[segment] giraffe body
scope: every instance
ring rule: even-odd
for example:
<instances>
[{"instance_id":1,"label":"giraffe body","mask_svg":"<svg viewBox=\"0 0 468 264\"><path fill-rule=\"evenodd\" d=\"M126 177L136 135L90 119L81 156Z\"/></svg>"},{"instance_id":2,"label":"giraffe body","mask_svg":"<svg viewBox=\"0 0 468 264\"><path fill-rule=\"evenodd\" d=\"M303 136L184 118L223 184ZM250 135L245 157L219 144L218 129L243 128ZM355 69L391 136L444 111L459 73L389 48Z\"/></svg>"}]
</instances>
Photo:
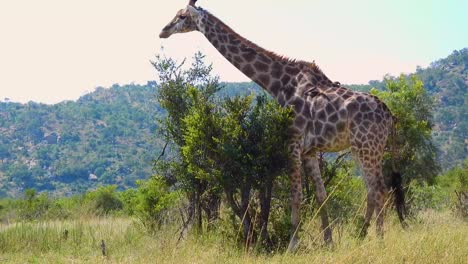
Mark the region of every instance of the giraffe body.
<instances>
[{"instance_id":1,"label":"giraffe body","mask_svg":"<svg viewBox=\"0 0 468 264\"><path fill-rule=\"evenodd\" d=\"M321 177L316 152L334 152L350 148L362 168L367 189L367 207L364 226L361 232L365 233L375 210L377 217L377 232L383 234L383 209L387 188L384 182L381 163L388 135L392 132L393 122L392 114L383 102L370 94L352 91L329 79L314 63L292 60L275 54L260 47L239 35L217 18L201 8L193 6L195 1L191 1L187 8L179 11L174 19L161 31L160 38L166 38L175 33L198 31L204 34L216 49L232 64L264 89L284 107L291 107L295 113L293 124L290 128L290 163L292 235L290 249L297 247L297 232L300 221L299 211L302 198L302 180L301 171L303 167L307 177L311 178L314 184L316 198L319 204L325 203L327 194ZM326 207L322 205L321 216L325 242L332 242L332 237Z\"/></svg>"}]
</instances>

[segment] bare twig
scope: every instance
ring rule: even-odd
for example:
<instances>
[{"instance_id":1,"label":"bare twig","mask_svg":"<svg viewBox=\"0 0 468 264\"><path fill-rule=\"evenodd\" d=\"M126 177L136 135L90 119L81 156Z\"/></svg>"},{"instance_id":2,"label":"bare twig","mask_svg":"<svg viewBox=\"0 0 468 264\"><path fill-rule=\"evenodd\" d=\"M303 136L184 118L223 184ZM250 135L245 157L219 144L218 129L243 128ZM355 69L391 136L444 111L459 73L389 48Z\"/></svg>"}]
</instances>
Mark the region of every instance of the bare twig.
<instances>
[{"instance_id":1,"label":"bare twig","mask_svg":"<svg viewBox=\"0 0 468 264\"><path fill-rule=\"evenodd\" d=\"M184 213L185 212L181 209L183 208L179 208L179 211L181 215L182 221L182 227L180 228L180 232L179 237L176 244L178 245L180 242L180 241L184 239L190 227L190 223L192 222L193 218L193 213L192 215L189 211L188 213L187 220L185 220Z\"/></svg>"},{"instance_id":2,"label":"bare twig","mask_svg":"<svg viewBox=\"0 0 468 264\"><path fill-rule=\"evenodd\" d=\"M159 161L161 157L163 157L165 153L165 151L168 145L168 142L166 142L161 153L156 160L157 161Z\"/></svg>"}]
</instances>

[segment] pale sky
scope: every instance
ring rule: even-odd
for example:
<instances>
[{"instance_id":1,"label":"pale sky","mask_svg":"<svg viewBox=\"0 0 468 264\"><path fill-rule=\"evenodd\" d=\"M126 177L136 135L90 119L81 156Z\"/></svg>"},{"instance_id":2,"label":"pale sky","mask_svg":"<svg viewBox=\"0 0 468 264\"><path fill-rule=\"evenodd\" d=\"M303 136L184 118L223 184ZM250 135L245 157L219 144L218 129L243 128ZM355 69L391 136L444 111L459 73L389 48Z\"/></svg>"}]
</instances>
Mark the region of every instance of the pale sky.
<instances>
[{"instance_id":1,"label":"pale sky","mask_svg":"<svg viewBox=\"0 0 468 264\"><path fill-rule=\"evenodd\" d=\"M37 102L54 103L64 100L74 100L98 86L108 87L113 84L144 83L157 78L149 61L164 48L164 54L177 59L189 58L198 50L202 51L213 64L215 73L224 81L249 81L246 77L226 61L200 33L178 34L166 40L160 40L157 35L178 10L185 7L189 0L72 0L0 0L0 99L9 98L13 101L24 102L32 100ZM233 1L199 0L198 4L222 20L240 34L268 50L302 60L315 61L332 80L344 83L366 83L370 80L380 79L387 73L394 74L413 72L417 65L425 67L434 60L448 56L453 50L468 47L468 0L287 0L239 0Z\"/></svg>"}]
</instances>

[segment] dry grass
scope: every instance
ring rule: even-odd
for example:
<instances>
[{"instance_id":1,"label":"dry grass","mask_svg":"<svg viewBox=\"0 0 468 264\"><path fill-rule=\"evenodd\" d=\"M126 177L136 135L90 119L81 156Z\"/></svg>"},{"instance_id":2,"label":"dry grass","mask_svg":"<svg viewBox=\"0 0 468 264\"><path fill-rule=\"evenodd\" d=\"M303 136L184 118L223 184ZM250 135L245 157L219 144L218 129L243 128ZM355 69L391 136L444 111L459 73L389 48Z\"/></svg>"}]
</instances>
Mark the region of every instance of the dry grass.
<instances>
[{"instance_id":1,"label":"dry grass","mask_svg":"<svg viewBox=\"0 0 468 264\"><path fill-rule=\"evenodd\" d=\"M384 239L378 239L372 231L365 240L359 240L351 236L355 227L345 226L340 232L334 231L335 245L331 249L322 246L316 221L304 223L300 249L294 254L279 252L268 254L258 254L246 252L234 246L232 242L217 234L189 237L177 246L176 229L163 230L154 236L145 235L141 228L130 219L84 219L72 221L17 224L0 226L0 263L176 263L180 264L185 263L393 263L468 263L468 223L452 216L449 212L441 212L427 211L413 220L409 229L403 230L396 222L389 218ZM102 257L100 245L101 238L107 243L108 257ZM68 238L64 237L64 231L68 229Z\"/></svg>"}]
</instances>

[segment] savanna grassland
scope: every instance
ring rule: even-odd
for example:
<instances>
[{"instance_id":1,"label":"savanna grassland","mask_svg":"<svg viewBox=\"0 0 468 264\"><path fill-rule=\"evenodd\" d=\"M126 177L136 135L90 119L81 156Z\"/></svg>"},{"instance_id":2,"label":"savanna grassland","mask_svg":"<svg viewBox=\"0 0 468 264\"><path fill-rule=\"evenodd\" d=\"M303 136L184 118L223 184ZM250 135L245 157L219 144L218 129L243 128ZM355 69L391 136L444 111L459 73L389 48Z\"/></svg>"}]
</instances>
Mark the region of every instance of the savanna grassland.
<instances>
[{"instance_id":1,"label":"savanna grassland","mask_svg":"<svg viewBox=\"0 0 468 264\"><path fill-rule=\"evenodd\" d=\"M332 248L322 246L318 220L305 221L300 247L297 252L291 253L281 250L268 253L259 253L254 250L247 251L242 246L236 245L230 240L224 239L218 229L203 235L191 235L178 243L178 231L175 225L169 226L149 236L135 219L114 217L104 218L86 218L63 221L52 221L6 224L0 225L0 263L7 263L447 263L465 263L468 258L468 223L454 216L451 212L427 210L418 214L410 222L409 228L403 230L397 221L391 217L387 218L386 234L383 239L378 239L373 231L363 240L356 238L353 234L354 227L350 225L336 227L334 231L335 243ZM102 255L101 240L105 240L107 257ZM67 229L68 235L64 236Z\"/></svg>"},{"instance_id":2,"label":"savanna grassland","mask_svg":"<svg viewBox=\"0 0 468 264\"><path fill-rule=\"evenodd\" d=\"M290 184L288 174L288 128L293 121L291 109L280 107L276 101L259 91L246 93L243 84L223 84L211 74L212 66L204 64L204 55L198 52L190 69L169 58L158 56L153 63L161 81L144 87L136 86L103 88L74 102L66 102L53 106L31 103L24 105L7 102L0 102L0 263L445 263L468 263L468 161L466 153L466 102L467 73L468 49L464 49L412 75L387 76L384 81L351 88L370 92L381 99L398 119L394 143L397 148L395 163L403 176L399 179L405 198L407 228L403 228L394 212L392 196L388 196L384 238L377 237L373 222L366 238L361 238L367 190L358 166L347 151L333 154L318 153L319 166L327 193L325 204L318 204L314 198L314 183L303 175L300 244L293 253L286 250L291 232ZM331 221L334 241L333 245L324 245L320 217L324 210ZM385 175L390 175L390 153L386 153L383 164Z\"/></svg>"}]
</instances>

